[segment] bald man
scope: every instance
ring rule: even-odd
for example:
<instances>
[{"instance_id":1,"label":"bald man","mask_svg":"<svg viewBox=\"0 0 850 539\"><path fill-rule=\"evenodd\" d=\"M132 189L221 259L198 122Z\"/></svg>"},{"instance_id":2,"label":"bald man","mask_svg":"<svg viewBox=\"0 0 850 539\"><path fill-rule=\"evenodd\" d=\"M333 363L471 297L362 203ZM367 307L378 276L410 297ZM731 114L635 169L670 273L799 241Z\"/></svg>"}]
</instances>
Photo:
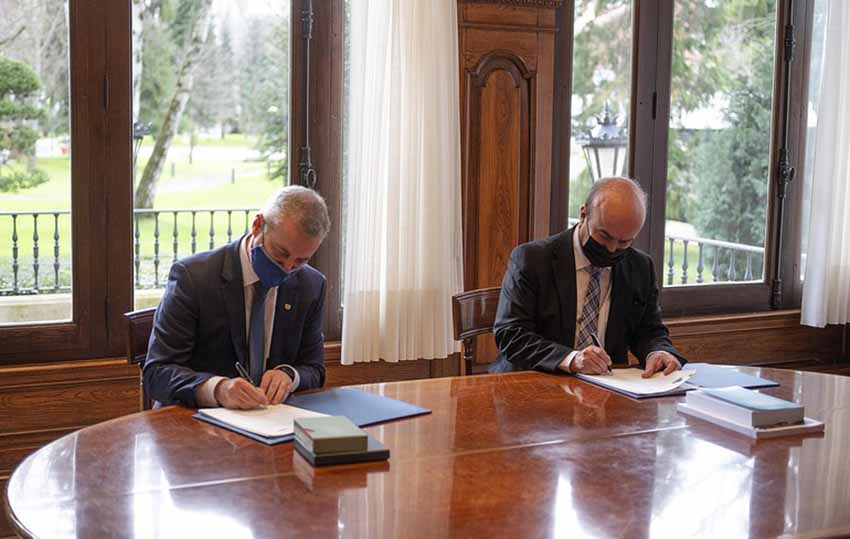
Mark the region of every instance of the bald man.
<instances>
[{"instance_id":1,"label":"bald man","mask_svg":"<svg viewBox=\"0 0 850 539\"><path fill-rule=\"evenodd\" d=\"M673 346L661 317L653 262L648 255L631 247L646 219L646 194L633 180L626 178L604 178L595 183L580 210L580 221L575 227L549 238L520 245L512 253L503 282L494 330L500 354L498 361L491 366L490 372L506 372L530 369L553 373L605 374L613 364L627 365L630 350L638 360L647 378L661 371L667 375L681 368L686 361Z\"/></svg>"}]
</instances>

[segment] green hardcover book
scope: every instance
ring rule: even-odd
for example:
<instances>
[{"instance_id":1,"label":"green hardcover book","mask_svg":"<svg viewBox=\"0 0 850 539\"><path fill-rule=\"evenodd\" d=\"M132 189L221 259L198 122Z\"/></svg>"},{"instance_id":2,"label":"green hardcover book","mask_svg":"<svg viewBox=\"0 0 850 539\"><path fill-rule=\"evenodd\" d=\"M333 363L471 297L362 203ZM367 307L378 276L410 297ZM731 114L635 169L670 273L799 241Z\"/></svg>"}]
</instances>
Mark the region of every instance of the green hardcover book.
<instances>
[{"instance_id":1,"label":"green hardcover book","mask_svg":"<svg viewBox=\"0 0 850 539\"><path fill-rule=\"evenodd\" d=\"M326 417L298 418L294 422L294 432L296 440L307 450L317 454L366 451L368 443L368 435L345 416L328 416Z\"/></svg>"},{"instance_id":2,"label":"green hardcover book","mask_svg":"<svg viewBox=\"0 0 850 539\"><path fill-rule=\"evenodd\" d=\"M308 450L301 445L300 441L297 437L294 444L295 450L308 462L314 466L320 466L340 464L347 464L376 461L385 460L389 458L390 452L381 442L368 435L368 446L366 450L361 451L329 453L315 453Z\"/></svg>"}]
</instances>

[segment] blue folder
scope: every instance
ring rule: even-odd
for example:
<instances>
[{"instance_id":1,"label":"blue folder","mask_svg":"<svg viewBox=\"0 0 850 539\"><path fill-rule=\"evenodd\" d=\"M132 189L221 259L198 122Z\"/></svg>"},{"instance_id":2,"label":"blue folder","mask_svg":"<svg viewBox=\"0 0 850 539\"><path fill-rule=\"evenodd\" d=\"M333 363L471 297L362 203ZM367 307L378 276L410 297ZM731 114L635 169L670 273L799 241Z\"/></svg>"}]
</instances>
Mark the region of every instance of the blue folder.
<instances>
[{"instance_id":1,"label":"blue folder","mask_svg":"<svg viewBox=\"0 0 850 539\"><path fill-rule=\"evenodd\" d=\"M362 427L399 419L432 413L429 409L373 393L352 388L336 388L316 393L294 395L287 399L286 404L324 414L345 416L358 426ZM267 437L238 428L196 412L192 417L238 433L266 444L272 445L292 440L295 436L291 434L275 437Z\"/></svg>"},{"instance_id":2,"label":"blue folder","mask_svg":"<svg viewBox=\"0 0 850 539\"><path fill-rule=\"evenodd\" d=\"M750 389L779 386L780 384L774 381L742 373L731 368L704 363L687 363L683 369L697 371L685 385L691 390L695 387L704 388L716 388L734 386L739 386Z\"/></svg>"}]
</instances>

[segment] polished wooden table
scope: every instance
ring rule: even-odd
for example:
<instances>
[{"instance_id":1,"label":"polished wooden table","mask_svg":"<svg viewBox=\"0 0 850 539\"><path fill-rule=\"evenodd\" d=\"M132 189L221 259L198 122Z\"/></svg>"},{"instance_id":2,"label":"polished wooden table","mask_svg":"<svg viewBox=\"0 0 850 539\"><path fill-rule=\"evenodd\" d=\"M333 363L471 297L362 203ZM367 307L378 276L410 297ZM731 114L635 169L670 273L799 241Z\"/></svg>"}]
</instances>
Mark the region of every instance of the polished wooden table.
<instances>
[{"instance_id":1,"label":"polished wooden table","mask_svg":"<svg viewBox=\"0 0 850 539\"><path fill-rule=\"evenodd\" d=\"M676 413L677 398L634 401L566 376L524 373L366 385L361 388L431 408L432 414L367 429L392 449L389 462L313 469L294 452L291 443L267 446L191 418L192 411L173 407L131 415L81 430L40 449L23 462L9 480L5 509L21 535L36 537L197 537L201 538L330 537L721 537L850 537L850 378L810 373L743 368L783 384L765 392L804 403L807 415L826 422L826 433L812 437L794 437L758 442Z\"/></svg>"}]
</instances>

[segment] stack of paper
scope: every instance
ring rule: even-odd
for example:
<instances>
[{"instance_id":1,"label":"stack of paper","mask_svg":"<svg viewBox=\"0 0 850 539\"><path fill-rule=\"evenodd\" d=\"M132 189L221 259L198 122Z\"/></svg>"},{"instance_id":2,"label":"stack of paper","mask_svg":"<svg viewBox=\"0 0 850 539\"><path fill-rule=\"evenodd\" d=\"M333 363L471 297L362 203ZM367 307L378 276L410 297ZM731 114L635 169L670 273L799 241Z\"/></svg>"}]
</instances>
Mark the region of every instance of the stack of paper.
<instances>
[{"instance_id":1,"label":"stack of paper","mask_svg":"<svg viewBox=\"0 0 850 539\"><path fill-rule=\"evenodd\" d=\"M649 378L642 378L643 370L636 368L615 369L609 374L598 375L576 374L578 378L636 398L660 395L678 391L689 378L694 375L693 371L680 370L668 375L658 373Z\"/></svg>"},{"instance_id":2,"label":"stack of paper","mask_svg":"<svg viewBox=\"0 0 850 539\"><path fill-rule=\"evenodd\" d=\"M200 414L241 430L271 438L294 433L294 420L298 418L323 417L327 415L284 404L279 404L253 410L234 410L222 408L207 408L198 410Z\"/></svg>"}]
</instances>

